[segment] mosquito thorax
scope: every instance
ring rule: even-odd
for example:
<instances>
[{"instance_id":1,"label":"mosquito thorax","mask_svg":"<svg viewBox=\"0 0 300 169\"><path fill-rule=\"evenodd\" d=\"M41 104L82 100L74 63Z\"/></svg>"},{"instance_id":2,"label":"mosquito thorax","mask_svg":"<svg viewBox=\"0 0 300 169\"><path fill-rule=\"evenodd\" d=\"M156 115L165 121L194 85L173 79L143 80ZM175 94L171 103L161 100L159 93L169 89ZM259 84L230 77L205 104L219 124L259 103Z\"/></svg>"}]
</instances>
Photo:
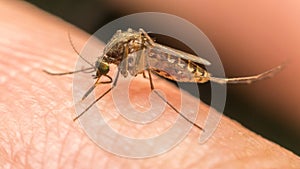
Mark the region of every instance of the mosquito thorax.
<instances>
[{"instance_id":1,"label":"mosquito thorax","mask_svg":"<svg viewBox=\"0 0 300 169\"><path fill-rule=\"evenodd\" d=\"M122 62L123 59L126 59L127 55L130 54L140 51L150 45L149 39L140 31L136 31L131 29L126 30L128 31L120 31L122 30L117 31L106 46L103 52L105 54L104 56L106 60L108 63L112 63L117 65ZM127 53L124 57L124 52Z\"/></svg>"}]
</instances>

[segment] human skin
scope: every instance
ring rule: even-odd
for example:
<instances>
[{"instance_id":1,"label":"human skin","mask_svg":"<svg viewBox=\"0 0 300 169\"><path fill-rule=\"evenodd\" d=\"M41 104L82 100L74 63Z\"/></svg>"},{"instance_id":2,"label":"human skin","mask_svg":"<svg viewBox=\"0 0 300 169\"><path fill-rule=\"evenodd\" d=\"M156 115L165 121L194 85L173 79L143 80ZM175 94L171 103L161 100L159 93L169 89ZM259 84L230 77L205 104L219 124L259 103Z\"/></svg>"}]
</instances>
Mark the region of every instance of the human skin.
<instances>
[{"instance_id":1,"label":"human skin","mask_svg":"<svg viewBox=\"0 0 300 169\"><path fill-rule=\"evenodd\" d=\"M216 48L222 61L227 76L230 77L255 74L263 71L283 63L287 63L285 69L273 78L250 85L237 85L233 87L243 97L247 97L258 106L270 108L269 117L276 119L288 128L293 128L298 132L300 128L300 106L299 102L300 96L300 80L298 75L300 64L300 52L299 48L300 40L300 1L287 0L287 1L270 0L264 1L241 1L237 0L217 1L216 0L204 1L193 0L188 2L181 0L175 2L172 0L161 1L157 0L146 0L142 1L136 0L127 1L111 0L110 3L112 7L127 13L143 12L147 11L156 12L163 12L176 15L189 21L201 29L208 37L212 42Z\"/></svg>"},{"instance_id":2,"label":"human skin","mask_svg":"<svg viewBox=\"0 0 300 169\"><path fill-rule=\"evenodd\" d=\"M67 34L68 30L72 35L72 39L77 49L81 49L90 36L58 18L48 14L22 1L0 1L0 8L0 32L1 36L0 43L0 70L1 95L0 110L1 114L0 121L0 168L7 168L146 168L300 168L300 159L296 155L246 129L235 121L223 116L216 130L207 142L198 145L198 139L201 132L194 127L182 142L170 151L159 156L137 160L128 158L123 158L104 151L90 140L77 122L71 121L75 117L72 99L72 76L50 76L41 71L44 69L56 71L74 70L77 59L75 52L71 49ZM164 116L152 124L150 129L146 129L150 135L169 124L169 121L178 116L168 108ZM180 104L174 95L178 92L172 85L162 80L155 79L156 88L169 88L164 93L177 108ZM145 91L149 91L149 85L148 80L141 77L136 77L136 88L129 92L136 98L144 97ZM135 125L125 122L120 116L111 121L112 126L117 126L119 130L131 132ZM198 124L203 125L209 107L200 102ZM104 115L114 110L113 104L106 104ZM103 97L103 103L111 103L111 97ZM190 100L197 99L190 96Z\"/></svg>"}]
</instances>

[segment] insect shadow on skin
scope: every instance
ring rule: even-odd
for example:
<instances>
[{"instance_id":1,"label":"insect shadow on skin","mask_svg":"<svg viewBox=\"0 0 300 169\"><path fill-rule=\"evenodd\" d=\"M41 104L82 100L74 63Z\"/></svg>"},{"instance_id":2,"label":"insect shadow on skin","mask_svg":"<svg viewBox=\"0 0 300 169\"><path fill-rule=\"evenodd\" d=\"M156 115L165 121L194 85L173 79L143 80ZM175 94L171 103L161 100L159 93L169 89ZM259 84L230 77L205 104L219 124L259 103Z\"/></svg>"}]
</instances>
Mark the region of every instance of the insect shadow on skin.
<instances>
[{"instance_id":1,"label":"insect shadow on skin","mask_svg":"<svg viewBox=\"0 0 300 169\"><path fill-rule=\"evenodd\" d=\"M210 66L210 62L200 57L157 43L142 29L136 31L129 28L127 31L118 30L104 48L102 56L98 58L94 65L91 63L82 56L80 54L76 49L72 41L69 32L68 35L70 43L73 49L81 59L91 66L90 67L75 71L60 73L54 73L44 70L47 74L54 75L67 75L81 72L88 73L96 72L93 76L95 82L82 97L83 101L99 84L108 84L112 83L112 86L95 100L82 112L78 116L74 118L74 122L79 118L93 106L97 102L107 94L117 85L118 79L120 74L126 78L128 75L135 76L141 74L145 77L147 72L151 90L163 101L178 114L194 126L203 131L205 130L185 116L167 100L155 90L152 77L152 72L168 79L180 82L189 82L204 83L210 81L222 84L232 83L239 84L245 83L247 84L270 77L271 77L282 69L283 65L280 65L257 75L243 77L229 78L223 78L213 77L210 73L205 70L203 66ZM108 74L110 64L114 64L118 67L116 78L112 79ZM106 77L107 81L102 81L102 77Z\"/></svg>"}]
</instances>

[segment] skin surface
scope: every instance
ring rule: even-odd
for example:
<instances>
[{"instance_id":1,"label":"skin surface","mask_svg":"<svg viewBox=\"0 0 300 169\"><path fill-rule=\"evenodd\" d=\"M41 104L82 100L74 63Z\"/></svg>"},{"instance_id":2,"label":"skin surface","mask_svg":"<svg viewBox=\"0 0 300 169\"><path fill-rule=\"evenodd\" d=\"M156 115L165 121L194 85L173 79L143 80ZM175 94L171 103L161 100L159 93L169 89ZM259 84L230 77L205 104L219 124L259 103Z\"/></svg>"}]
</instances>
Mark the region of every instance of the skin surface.
<instances>
[{"instance_id":1,"label":"skin surface","mask_svg":"<svg viewBox=\"0 0 300 169\"><path fill-rule=\"evenodd\" d=\"M76 45L77 49L81 49L89 36L65 22L21 1L0 1L1 16L0 29L0 83L1 90L0 115L0 168L7 168L147 168L300 168L300 159L292 153L246 129L236 122L223 116L217 129L205 144L198 144L200 131L194 128L180 144L167 153L156 157L137 160L119 157L105 151L94 144L85 134L78 123L71 121L75 116L72 98L72 75L57 77L47 75L41 71L45 69L60 72L68 70L74 70L77 56L71 48L66 32L71 32L73 41ZM158 132L176 118L176 114L167 108L163 116L153 123L150 128L143 128L142 133L151 135ZM138 76L135 82L135 88L130 91L132 102L137 102L146 95L146 91L150 92L148 80ZM109 121L112 127L116 127L121 132L135 136L140 135L139 130L132 124L118 116ZM174 106L178 107L179 103L176 97L178 90L163 80L155 79L156 88L162 89L166 87L170 90L164 91L168 99ZM113 105L103 103L112 103L111 96L103 97L103 102L99 103L100 108L106 106L103 113L106 117L115 112ZM196 123L202 125L208 111L209 107L200 102L199 116ZM197 98L189 97L191 101ZM99 89L99 93L105 89Z\"/></svg>"}]
</instances>

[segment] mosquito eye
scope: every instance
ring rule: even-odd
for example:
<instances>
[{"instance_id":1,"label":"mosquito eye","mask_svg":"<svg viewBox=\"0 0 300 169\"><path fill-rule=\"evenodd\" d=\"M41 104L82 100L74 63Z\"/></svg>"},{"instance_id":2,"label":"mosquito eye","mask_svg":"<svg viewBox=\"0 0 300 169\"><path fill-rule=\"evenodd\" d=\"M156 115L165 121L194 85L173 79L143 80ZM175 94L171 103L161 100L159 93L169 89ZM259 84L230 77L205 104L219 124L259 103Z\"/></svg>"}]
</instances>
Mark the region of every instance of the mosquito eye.
<instances>
[{"instance_id":1,"label":"mosquito eye","mask_svg":"<svg viewBox=\"0 0 300 169\"><path fill-rule=\"evenodd\" d=\"M105 62L98 62L98 72L103 75L107 74L109 71L109 65Z\"/></svg>"}]
</instances>

